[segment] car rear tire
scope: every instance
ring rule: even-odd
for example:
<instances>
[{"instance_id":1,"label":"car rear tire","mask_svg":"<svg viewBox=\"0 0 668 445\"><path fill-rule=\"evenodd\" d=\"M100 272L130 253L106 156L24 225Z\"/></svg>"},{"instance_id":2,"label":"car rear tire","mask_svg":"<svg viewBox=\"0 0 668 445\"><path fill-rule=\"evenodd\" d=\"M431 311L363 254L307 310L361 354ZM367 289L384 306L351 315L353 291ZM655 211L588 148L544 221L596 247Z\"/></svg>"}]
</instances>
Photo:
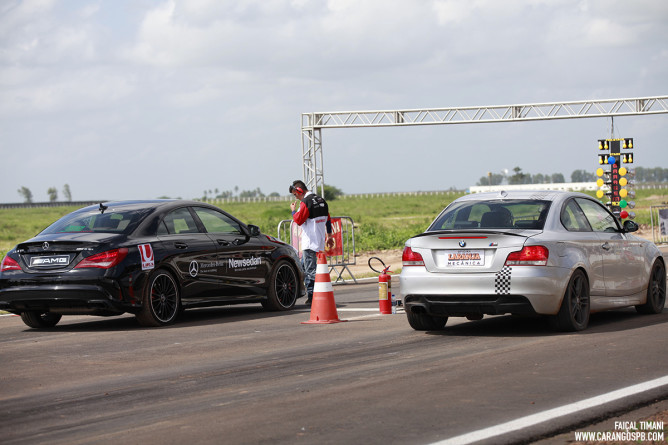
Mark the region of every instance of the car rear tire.
<instances>
[{"instance_id":1,"label":"car rear tire","mask_svg":"<svg viewBox=\"0 0 668 445\"><path fill-rule=\"evenodd\" d=\"M59 314L55 314L50 312L30 311L26 311L21 313L21 317L23 322L28 326L32 328L48 328L53 327L61 320L62 316Z\"/></svg>"},{"instance_id":2,"label":"car rear tire","mask_svg":"<svg viewBox=\"0 0 668 445\"><path fill-rule=\"evenodd\" d=\"M290 262L283 260L276 265L272 271L267 292L267 300L262 302L264 308L268 310L277 311L283 311L293 308L299 295L299 288L298 275L294 267Z\"/></svg>"},{"instance_id":3,"label":"car rear tire","mask_svg":"<svg viewBox=\"0 0 668 445\"><path fill-rule=\"evenodd\" d=\"M660 260L656 260L653 265L650 273L648 286L646 304L634 306L638 313L645 314L657 314L662 312L665 306L666 292L666 271L665 266Z\"/></svg>"},{"instance_id":4,"label":"car rear tire","mask_svg":"<svg viewBox=\"0 0 668 445\"><path fill-rule=\"evenodd\" d=\"M164 270L157 270L149 276L149 280L144 292L141 311L135 315L140 325L148 327L157 327L172 324L176 319L180 311L180 290L178 284L170 273Z\"/></svg>"},{"instance_id":5,"label":"car rear tire","mask_svg":"<svg viewBox=\"0 0 668 445\"><path fill-rule=\"evenodd\" d=\"M411 310L407 310L406 313L409 324L414 330L423 331L427 331L442 330L447 323L448 317L441 317L433 316L420 312L414 312Z\"/></svg>"},{"instance_id":6,"label":"car rear tire","mask_svg":"<svg viewBox=\"0 0 668 445\"><path fill-rule=\"evenodd\" d=\"M552 317L553 324L558 331L571 332L580 331L587 328L590 316L590 291L588 279L582 270L576 270L571 277L567 286L561 306L558 314Z\"/></svg>"}]
</instances>

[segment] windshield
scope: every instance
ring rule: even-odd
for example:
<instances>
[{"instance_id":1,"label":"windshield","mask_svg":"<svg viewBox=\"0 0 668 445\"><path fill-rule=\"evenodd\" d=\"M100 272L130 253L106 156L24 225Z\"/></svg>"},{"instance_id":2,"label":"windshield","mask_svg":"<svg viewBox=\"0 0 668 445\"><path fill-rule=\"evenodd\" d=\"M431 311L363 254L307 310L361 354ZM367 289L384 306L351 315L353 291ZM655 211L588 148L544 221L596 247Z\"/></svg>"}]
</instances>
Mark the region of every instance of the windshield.
<instances>
[{"instance_id":1,"label":"windshield","mask_svg":"<svg viewBox=\"0 0 668 445\"><path fill-rule=\"evenodd\" d=\"M456 202L445 209L426 231L431 231L455 229L471 229L484 228L507 229L531 229L542 230L551 202L538 200L503 200L469 201Z\"/></svg>"},{"instance_id":2,"label":"windshield","mask_svg":"<svg viewBox=\"0 0 668 445\"><path fill-rule=\"evenodd\" d=\"M67 215L54 223L43 231L42 234L65 233L85 233L96 232L105 233L130 234L148 211L147 209L134 210L129 210L109 211L102 213L98 210L78 211L71 214Z\"/></svg>"}]
</instances>

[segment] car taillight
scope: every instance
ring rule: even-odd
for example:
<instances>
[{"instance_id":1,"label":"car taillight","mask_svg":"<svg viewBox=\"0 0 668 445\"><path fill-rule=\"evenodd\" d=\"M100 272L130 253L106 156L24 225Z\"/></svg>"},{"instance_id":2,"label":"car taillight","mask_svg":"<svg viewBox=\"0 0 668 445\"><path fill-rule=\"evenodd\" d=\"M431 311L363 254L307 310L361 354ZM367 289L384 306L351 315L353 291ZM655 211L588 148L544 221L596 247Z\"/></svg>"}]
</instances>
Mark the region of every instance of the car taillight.
<instances>
[{"instance_id":1,"label":"car taillight","mask_svg":"<svg viewBox=\"0 0 668 445\"><path fill-rule=\"evenodd\" d=\"M408 266L424 266L424 261L420 253L414 252L410 247L406 246L403 251L402 258L403 267Z\"/></svg>"},{"instance_id":2,"label":"car taillight","mask_svg":"<svg viewBox=\"0 0 668 445\"><path fill-rule=\"evenodd\" d=\"M549 252L547 248L543 246L525 246L521 251L511 252L508 256L505 263L506 266L546 266L549 255Z\"/></svg>"},{"instance_id":3,"label":"car taillight","mask_svg":"<svg viewBox=\"0 0 668 445\"><path fill-rule=\"evenodd\" d=\"M8 256L5 256L2 261L0 268L0 272L15 270L21 270L21 268L17 261L16 261L12 258Z\"/></svg>"},{"instance_id":4,"label":"car taillight","mask_svg":"<svg viewBox=\"0 0 668 445\"><path fill-rule=\"evenodd\" d=\"M120 248L118 249L114 249L90 256L84 259L75 266L75 268L96 268L107 269L113 267L122 261L126 256L128 252L128 248Z\"/></svg>"}]
</instances>

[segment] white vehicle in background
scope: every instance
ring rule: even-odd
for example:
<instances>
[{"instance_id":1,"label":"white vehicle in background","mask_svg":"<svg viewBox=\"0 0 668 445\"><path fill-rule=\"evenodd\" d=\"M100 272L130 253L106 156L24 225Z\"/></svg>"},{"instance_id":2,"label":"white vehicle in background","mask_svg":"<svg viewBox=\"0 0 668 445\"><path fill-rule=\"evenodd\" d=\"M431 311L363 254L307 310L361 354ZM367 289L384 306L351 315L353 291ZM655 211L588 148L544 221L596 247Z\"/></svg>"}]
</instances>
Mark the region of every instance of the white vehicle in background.
<instances>
[{"instance_id":1,"label":"white vehicle in background","mask_svg":"<svg viewBox=\"0 0 668 445\"><path fill-rule=\"evenodd\" d=\"M579 331L588 327L590 312L633 306L641 313L656 314L664 309L666 290L666 268L663 257L655 244L631 234L639 228L635 222L626 220L623 224L600 202L583 193L552 191L519 191L467 195L456 200L446 207L425 232L408 240L403 252L400 288L409 324L416 330L434 330L443 329L449 317L466 317L472 320L480 319L486 314L534 314L547 316L555 328L562 331Z\"/></svg>"}]
</instances>

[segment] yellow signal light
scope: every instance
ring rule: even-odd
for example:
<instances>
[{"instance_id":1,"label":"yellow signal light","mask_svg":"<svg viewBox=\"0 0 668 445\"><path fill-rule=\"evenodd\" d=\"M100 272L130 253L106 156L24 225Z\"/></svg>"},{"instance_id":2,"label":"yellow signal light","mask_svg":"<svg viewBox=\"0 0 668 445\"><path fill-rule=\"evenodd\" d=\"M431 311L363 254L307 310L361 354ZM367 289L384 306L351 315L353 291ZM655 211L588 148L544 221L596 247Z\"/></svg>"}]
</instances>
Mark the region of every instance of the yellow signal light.
<instances>
[{"instance_id":1,"label":"yellow signal light","mask_svg":"<svg viewBox=\"0 0 668 445\"><path fill-rule=\"evenodd\" d=\"M627 169L625 167L621 167L618 172L620 176L626 176L627 172Z\"/></svg>"},{"instance_id":2,"label":"yellow signal light","mask_svg":"<svg viewBox=\"0 0 668 445\"><path fill-rule=\"evenodd\" d=\"M626 186L628 182L626 178L623 177L619 180L619 184L622 186Z\"/></svg>"},{"instance_id":3,"label":"yellow signal light","mask_svg":"<svg viewBox=\"0 0 668 445\"><path fill-rule=\"evenodd\" d=\"M628 193L626 189L621 189L619 193L619 195L623 198L625 198L628 194Z\"/></svg>"},{"instance_id":4,"label":"yellow signal light","mask_svg":"<svg viewBox=\"0 0 668 445\"><path fill-rule=\"evenodd\" d=\"M601 168L598 168L596 171L597 176L601 177L602 175L603 177L604 172L605 171ZM599 155L599 159L600 161L600 157Z\"/></svg>"},{"instance_id":5,"label":"yellow signal light","mask_svg":"<svg viewBox=\"0 0 668 445\"><path fill-rule=\"evenodd\" d=\"M596 195L599 198L603 198L604 194L605 193L601 190L597 190Z\"/></svg>"}]
</instances>

